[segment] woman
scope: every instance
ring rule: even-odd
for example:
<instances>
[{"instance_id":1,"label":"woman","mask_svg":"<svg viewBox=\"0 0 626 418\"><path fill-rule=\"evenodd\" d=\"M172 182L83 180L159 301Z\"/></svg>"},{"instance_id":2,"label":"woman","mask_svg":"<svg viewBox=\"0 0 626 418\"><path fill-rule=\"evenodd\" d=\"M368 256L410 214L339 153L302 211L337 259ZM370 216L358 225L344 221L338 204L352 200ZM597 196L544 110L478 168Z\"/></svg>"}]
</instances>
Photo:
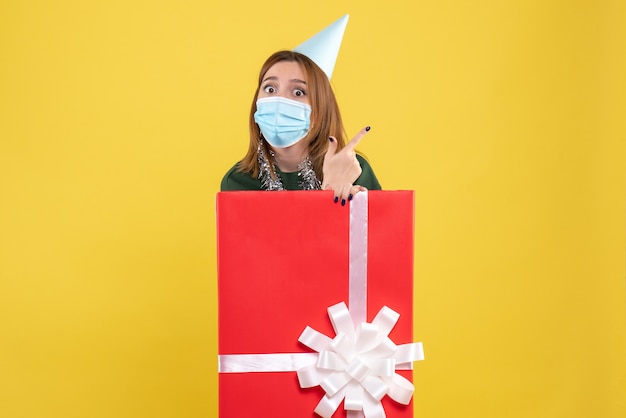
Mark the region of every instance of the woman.
<instances>
[{"instance_id":1,"label":"woman","mask_svg":"<svg viewBox=\"0 0 626 418\"><path fill-rule=\"evenodd\" d=\"M268 58L262 67L255 96L252 104L249 122L250 142L248 151L244 158L226 173L221 184L221 190L334 190L334 203L341 201L342 206L358 192L366 189L379 190L381 187L371 167L363 157L355 153L354 149L370 128L363 128L349 143L345 145L345 133L339 109L327 76L314 62L305 55L292 51L278 51Z\"/></svg>"}]
</instances>

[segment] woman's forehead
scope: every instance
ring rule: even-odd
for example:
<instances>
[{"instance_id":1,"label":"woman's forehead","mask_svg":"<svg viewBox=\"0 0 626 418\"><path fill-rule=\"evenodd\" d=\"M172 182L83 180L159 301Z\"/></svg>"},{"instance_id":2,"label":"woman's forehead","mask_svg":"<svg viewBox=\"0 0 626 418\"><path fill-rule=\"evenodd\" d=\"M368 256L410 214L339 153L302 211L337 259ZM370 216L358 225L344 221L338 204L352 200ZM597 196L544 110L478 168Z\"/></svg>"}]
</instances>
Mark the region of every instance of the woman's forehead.
<instances>
[{"instance_id":1,"label":"woman's forehead","mask_svg":"<svg viewBox=\"0 0 626 418\"><path fill-rule=\"evenodd\" d=\"M295 79L306 81L306 76L301 66L298 62L292 61L281 61L271 66L265 74L263 78L266 79L270 77L276 77L279 79L284 79L288 80Z\"/></svg>"}]
</instances>

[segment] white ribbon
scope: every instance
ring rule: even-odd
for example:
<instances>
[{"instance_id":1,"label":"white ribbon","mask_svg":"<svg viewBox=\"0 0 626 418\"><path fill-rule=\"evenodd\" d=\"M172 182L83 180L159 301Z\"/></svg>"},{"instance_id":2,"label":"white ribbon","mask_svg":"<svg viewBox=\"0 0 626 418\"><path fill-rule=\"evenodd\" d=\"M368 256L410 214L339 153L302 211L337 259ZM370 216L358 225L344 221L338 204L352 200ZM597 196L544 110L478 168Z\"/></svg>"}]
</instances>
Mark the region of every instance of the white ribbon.
<instances>
[{"instance_id":1,"label":"white ribbon","mask_svg":"<svg viewBox=\"0 0 626 418\"><path fill-rule=\"evenodd\" d=\"M411 343L398 346L387 336L398 320L399 314L386 306L381 309L371 323L362 322L356 329L346 319L350 319L350 312L344 302L328 307L328 312L336 334L332 339L307 326L298 340L319 353L317 363L305 366L297 370L298 379L302 388L321 386L326 393L315 409L317 414L325 418L330 418L344 400L344 409L351 411L363 411L365 418L377 418L386 416L380 401L386 394L398 402L405 405L409 403L414 390L413 383L395 372L399 365L424 359L422 343Z\"/></svg>"},{"instance_id":2,"label":"white ribbon","mask_svg":"<svg viewBox=\"0 0 626 418\"><path fill-rule=\"evenodd\" d=\"M409 403L414 390L413 383L394 371L399 370L412 370L412 362L424 359L422 343L395 344L388 336L400 315L386 306L381 309L371 323L366 323L367 305L367 251L368 197L366 191L356 194L350 204L349 310L343 301L327 309L336 335L333 339L307 326L297 340L317 353L287 353L218 355L218 372L223 373L273 372L297 372L300 385L303 389L320 385L326 393L315 409L315 413L324 418L330 418L343 401L348 418L385 418L386 414L380 401L386 395L404 405Z\"/></svg>"},{"instance_id":3,"label":"white ribbon","mask_svg":"<svg viewBox=\"0 0 626 418\"><path fill-rule=\"evenodd\" d=\"M349 299L348 301L353 322L355 327L361 323L366 322L367 304L367 270L368 236L368 195L366 190L355 195L350 205L350 224L349 247Z\"/></svg>"}]
</instances>

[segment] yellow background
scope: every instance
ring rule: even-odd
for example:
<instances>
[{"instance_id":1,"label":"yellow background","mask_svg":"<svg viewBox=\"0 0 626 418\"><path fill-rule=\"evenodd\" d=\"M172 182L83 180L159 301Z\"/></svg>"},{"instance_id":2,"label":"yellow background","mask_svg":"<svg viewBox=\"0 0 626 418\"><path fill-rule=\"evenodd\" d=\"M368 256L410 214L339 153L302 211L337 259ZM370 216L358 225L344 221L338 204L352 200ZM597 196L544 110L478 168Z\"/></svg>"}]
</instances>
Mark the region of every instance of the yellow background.
<instances>
[{"instance_id":1,"label":"yellow background","mask_svg":"<svg viewBox=\"0 0 626 418\"><path fill-rule=\"evenodd\" d=\"M415 338L425 344L426 361L416 364L415 416L420 417L626 417L625 202L626 10L624 1L519 0L453 1L272 1L5 1L0 1L0 417L212 417L217 415L215 215L214 200L222 174L244 153L247 145L247 117L259 66L272 51L297 45L347 12L351 17L333 79L349 136L367 124L373 127L359 148L368 156L385 188L416 190Z\"/></svg>"}]
</instances>

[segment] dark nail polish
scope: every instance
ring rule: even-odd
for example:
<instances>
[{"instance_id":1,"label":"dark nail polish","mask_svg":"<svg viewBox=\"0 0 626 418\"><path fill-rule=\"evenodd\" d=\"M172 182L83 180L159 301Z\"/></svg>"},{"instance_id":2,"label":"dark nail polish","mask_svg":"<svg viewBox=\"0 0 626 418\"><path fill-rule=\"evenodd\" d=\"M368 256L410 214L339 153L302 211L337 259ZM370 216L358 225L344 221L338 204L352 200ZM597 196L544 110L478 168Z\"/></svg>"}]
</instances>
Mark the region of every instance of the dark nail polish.
<instances>
[{"instance_id":1,"label":"dark nail polish","mask_svg":"<svg viewBox=\"0 0 626 418\"><path fill-rule=\"evenodd\" d=\"M368 131L372 128L369 126L368 126L364 129L367 131Z\"/></svg>"},{"instance_id":2,"label":"dark nail polish","mask_svg":"<svg viewBox=\"0 0 626 418\"><path fill-rule=\"evenodd\" d=\"M351 194L349 194L348 199L350 202L353 198L353 195Z\"/></svg>"},{"instance_id":3,"label":"dark nail polish","mask_svg":"<svg viewBox=\"0 0 626 418\"><path fill-rule=\"evenodd\" d=\"M334 198L334 203L337 203L339 198L336 196Z\"/></svg>"},{"instance_id":4,"label":"dark nail polish","mask_svg":"<svg viewBox=\"0 0 626 418\"><path fill-rule=\"evenodd\" d=\"M332 142L333 142L333 138L331 137L329 137L329 141Z\"/></svg>"},{"instance_id":5,"label":"dark nail polish","mask_svg":"<svg viewBox=\"0 0 626 418\"><path fill-rule=\"evenodd\" d=\"M344 199L342 199L341 205L344 206L345 206L346 200Z\"/></svg>"}]
</instances>

